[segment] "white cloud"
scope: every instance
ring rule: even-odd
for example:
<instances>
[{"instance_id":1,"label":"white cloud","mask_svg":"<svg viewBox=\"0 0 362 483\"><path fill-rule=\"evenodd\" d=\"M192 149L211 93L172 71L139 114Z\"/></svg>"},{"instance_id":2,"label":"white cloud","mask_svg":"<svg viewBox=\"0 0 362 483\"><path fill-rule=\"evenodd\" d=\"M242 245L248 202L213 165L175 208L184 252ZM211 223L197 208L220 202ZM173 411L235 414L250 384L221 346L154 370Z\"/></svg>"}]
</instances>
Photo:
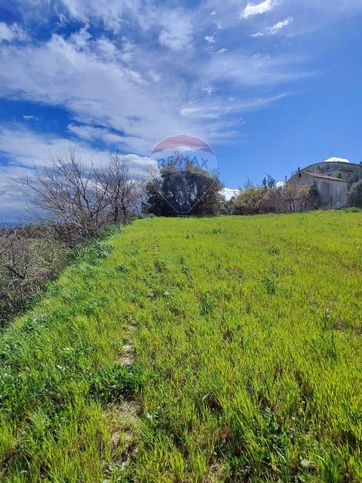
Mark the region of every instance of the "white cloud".
<instances>
[{"instance_id":1,"label":"white cloud","mask_svg":"<svg viewBox=\"0 0 362 483\"><path fill-rule=\"evenodd\" d=\"M181 116L187 118L207 119L211 120L212 119L216 119L220 118L221 114L217 109L208 110L202 107L193 107L189 106L191 107L183 107L180 111Z\"/></svg>"},{"instance_id":2,"label":"white cloud","mask_svg":"<svg viewBox=\"0 0 362 483\"><path fill-rule=\"evenodd\" d=\"M143 38L136 24L117 37L104 31L97 37L92 26L94 19L115 30L125 24L125 17L132 21L142 2L106 2L114 14L112 21L103 1L63 0L68 15L84 22L84 27L66 38L54 33L49 40L25 45L5 45L0 54L0 95L58 106L67 110L70 116L69 131L71 139L90 154L95 155L89 144L100 141L113 150L147 155L158 140L170 135L186 132L203 138L212 144L241 136L242 114L278 101L285 93L276 91L278 84L298 78L299 69L294 60L277 56L253 56L235 44L230 53L225 47L213 52L204 49L202 39L211 44L215 38L208 34L219 19L228 26L222 8L218 6L216 15L204 15L202 10L157 8L157 15L151 15L147 25L139 28L150 28ZM57 152L67 151L67 141L52 136L38 143L39 149L17 153L16 142L10 150L21 163L36 156L47 160L50 150ZM248 94L239 99L240 86L248 86ZM269 95L258 93L259 86L268 86ZM157 40L165 45L166 49L156 48ZM237 1L231 5L237 13ZM229 85L225 92L224 82ZM19 140L23 136L18 130Z\"/></svg>"},{"instance_id":3,"label":"white cloud","mask_svg":"<svg viewBox=\"0 0 362 483\"><path fill-rule=\"evenodd\" d=\"M275 35L276 34L281 30L292 23L294 19L293 17L289 17L277 23L268 29L268 33L271 35Z\"/></svg>"},{"instance_id":4,"label":"white cloud","mask_svg":"<svg viewBox=\"0 0 362 483\"><path fill-rule=\"evenodd\" d=\"M222 56L215 56L205 69L205 76L211 81L218 82L222 80L231 82L237 85L253 86L272 85L293 80L300 78L306 74L295 68L291 68L293 63L298 64L302 59L295 57L283 56L273 57L266 55L254 55L250 56L239 53L226 53Z\"/></svg>"},{"instance_id":5,"label":"white cloud","mask_svg":"<svg viewBox=\"0 0 362 483\"><path fill-rule=\"evenodd\" d=\"M22 168L11 166L0 165L0 222L22 222L28 214L28 207L27 198L24 187L15 181L17 177L25 174L25 170Z\"/></svg>"},{"instance_id":6,"label":"white cloud","mask_svg":"<svg viewBox=\"0 0 362 483\"><path fill-rule=\"evenodd\" d=\"M122 40L122 47L120 57L123 62L127 63L132 62L134 54L134 48L135 48L134 44L124 37Z\"/></svg>"},{"instance_id":7,"label":"white cloud","mask_svg":"<svg viewBox=\"0 0 362 483\"><path fill-rule=\"evenodd\" d=\"M11 124L4 127L0 128L0 153L7 156L8 159L12 166L30 167L37 165L46 165L50 163L52 157L66 154L71 148L75 151L77 155L84 163L89 164L93 163L97 165L102 165L107 162L110 152L105 149L101 150L93 149L86 141L97 139L110 140L112 134L105 129L88 126L79 126L71 125L67 127L81 139L70 140L67 138L51 135L40 134L20 124ZM150 158L132 153L126 156L139 166L143 165L147 167L150 162ZM115 136L113 140L118 141L123 138Z\"/></svg>"},{"instance_id":8,"label":"white cloud","mask_svg":"<svg viewBox=\"0 0 362 483\"><path fill-rule=\"evenodd\" d=\"M210 35L206 35L204 38L206 42L208 42L210 44L214 44L216 41L214 36Z\"/></svg>"},{"instance_id":9,"label":"white cloud","mask_svg":"<svg viewBox=\"0 0 362 483\"><path fill-rule=\"evenodd\" d=\"M210 96L214 93L214 89L211 86L207 85L203 87L202 86L201 92L206 94L206 95Z\"/></svg>"},{"instance_id":10,"label":"white cloud","mask_svg":"<svg viewBox=\"0 0 362 483\"><path fill-rule=\"evenodd\" d=\"M154 82L156 82L160 81L161 77L161 75L157 72L156 72L151 69L151 70L148 71L149 75Z\"/></svg>"},{"instance_id":11,"label":"white cloud","mask_svg":"<svg viewBox=\"0 0 362 483\"><path fill-rule=\"evenodd\" d=\"M28 40L28 36L24 29L15 23L11 25L9 25L3 22L0 22L0 42L5 41L11 42L15 40L21 41L25 41Z\"/></svg>"},{"instance_id":12,"label":"white cloud","mask_svg":"<svg viewBox=\"0 0 362 483\"><path fill-rule=\"evenodd\" d=\"M160 44L171 49L175 51L181 51L191 43L191 38L184 32L176 32L171 30L167 31L168 30L164 30L160 32L159 40Z\"/></svg>"},{"instance_id":13,"label":"white cloud","mask_svg":"<svg viewBox=\"0 0 362 483\"><path fill-rule=\"evenodd\" d=\"M145 15L142 13L146 10L146 6L139 0L60 0L61 3L70 17L87 23L91 21L101 21L105 28L117 32L119 32L124 22L126 15L130 16L134 19L141 21L145 21Z\"/></svg>"},{"instance_id":14,"label":"white cloud","mask_svg":"<svg viewBox=\"0 0 362 483\"><path fill-rule=\"evenodd\" d=\"M72 142L68 139L52 135L39 134L19 124L10 124L0 128L0 153L6 156L14 166L30 167L34 165L45 165L49 163L52 156L67 153L72 146L84 161L93 161L97 163L103 163L107 158L109 153L93 150L86 145L79 142Z\"/></svg>"},{"instance_id":15,"label":"white cloud","mask_svg":"<svg viewBox=\"0 0 362 483\"><path fill-rule=\"evenodd\" d=\"M119 147L124 141L124 137L114 133L109 130L105 128L100 127L96 127L88 125L83 125L69 124L68 129L71 133L82 139L85 139L89 141L97 140L101 140L107 143L112 144L117 144L118 142Z\"/></svg>"},{"instance_id":16,"label":"white cloud","mask_svg":"<svg viewBox=\"0 0 362 483\"><path fill-rule=\"evenodd\" d=\"M68 110L73 120L71 131L83 139L90 126L106 129L97 133L114 144L119 142L119 149L142 154L149 152L157 141L169 135L188 132L211 141L230 136L229 112L223 108L225 103L222 94L213 84L225 80L241 85L257 86L262 84L275 85L282 81L295 78L294 66L289 73L288 64L293 67L294 59L265 58L238 54L225 54L226 49L221 49L222 56L213 54L200 57L192 48L186 56L175 56L173 52L167 50L151 56L146 47L129 43L127 39L120 40L120 47L108 40L90 38L86 29L82 29L78 34L66 39L59 35L53 35L50 40L38 45L8 46L0 52L0 62L4 67L0 72L0 95L61 106ZM260 96L251 94L240 106L242 112L260 102ZM192 117L185 117L183 109L192 101L197 108ZM132 58L126 62L122 57L125 43L133 53ZM207 91L209 96L205 96L205 78L208 78ZM190 78L186 83L184 76ZM117 133L123 133L120 139ZM237 114L233 108L232 115Z\"/></svg>"},{"instance_id":17,"label":"white cloud","mask_svg":"<svg viewBox=\"0 0 362 483\"><path fill-rule=\"evenodd\" d=\"M64 106L72 112L84 123L95 123L107 126L126 132L129 137L148 139L150 147L165 133L160 125L167 126L174 131L179 130L173 117L172 107L177 100L177 92L173 92L173 97L164 94L155 97L155 92L149 92L148 88L143 88L144 81L140 73L118 62L110 62L99 54L93 43L85 50L79 50L71 39L67 41L55 34L48 42L38 47L29 46L4 50L0 53L0 62L8 68L0 70L0 93L6 96L21 92L21 97L34 101ZM159 108L164 104L162 114ZM22 74L28 72L27 77ZM159 99L164 99L160 104Z\"/></svg>"},{"instance_id":18,"label":"white cloud","mask_svg":"<svg viewBox=\"0 0 362 483\"><path fill-rule=\"evenodd\" d=\"M252 34L251 33L250 37L255 38L263 37L266 35L262 32L257 32Z\"/></svg>"},{"instance_id":19,"label":"white cloud","mask_svg":"<svg viewBox=\"0 0 362 483\"><path fill-rule=\"evenodd\" d=\"M239 17L247 19L254 16L264 14L272 10L277 6L278 2L277 0L265 0L260 3L256 4L252 3L248 3L247 5L241 13Z\"/></svg>"},{"instance_id":20,"label":"white cloud","mask_svg":"<svg viewBox=\"0 0 362 483\"><path fill-rule=\"evenodd\" d=\"M102 141L106 144L112 146L112 150L124 151L135 150L138 152L145 152L149 151L149 145L145 143L143 139L129 136L120 135L105 127L96 127L91 125L81 124L71 124L68 125L68 131L77 137L88 142L98 141L98 140Z\"/></svg>"},{"instance_id":21,"label":"white cloud","mask_svg":"<svg viewBox=\"0 0 362 483\"><path fill-rule=\"evenodd\" d=\"M38 117L31 115L23 115L23 119L27 121L39 120L38 119Z\"/></svg>"},{"instance_id":22,"label":"white cloud","mask_svg":"<svg viewBox=\"0 0 362 483\"><path fill-rule=\"evenodd\" d=\"M289 25L294 21L294 17L289 17L279 22L278 22L272 26L266 29L265 33L263 32L259 32L252 34L251 33L251 37L257 38L258 37L263 37L267 35L271 35L272 36L277 34L282 30Z\"/></svg>"},{"instance_id":23,"label":"white cloud","mask_svg":"<svg viewBox=\"0 0 362 483\"><path fill-rule=\"evenodd\" d=\"M193 40L193 34L192 19L190 16L179 10L170 10L172 11L167 11L160 16L161 31L159 37L160 44L174 51L182 51L191 45Z\"/></svg>"}]
</instances>

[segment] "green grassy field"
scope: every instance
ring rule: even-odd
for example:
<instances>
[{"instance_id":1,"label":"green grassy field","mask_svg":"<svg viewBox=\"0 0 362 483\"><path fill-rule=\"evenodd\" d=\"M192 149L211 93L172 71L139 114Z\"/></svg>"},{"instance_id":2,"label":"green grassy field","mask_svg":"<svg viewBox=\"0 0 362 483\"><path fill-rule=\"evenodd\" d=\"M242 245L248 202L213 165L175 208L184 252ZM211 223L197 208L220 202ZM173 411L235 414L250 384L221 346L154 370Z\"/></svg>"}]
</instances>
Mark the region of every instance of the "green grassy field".
<instances>
[{"instance_id":1,"label":"green grassy field","mask_svg":"<svg viewBox=\"0 0 362 483\"><path fill-rule=\"evenodd\" d=\"M362 213L317 212L306 214L241 217L158 219L139 220L105 241L96 243L84 251L75 265L66 270L35 309L15 321L0 337L0 435L1 481L143 481L147 482L288 481L362 481L361 453Z\"/></svg>"}]
</instances>

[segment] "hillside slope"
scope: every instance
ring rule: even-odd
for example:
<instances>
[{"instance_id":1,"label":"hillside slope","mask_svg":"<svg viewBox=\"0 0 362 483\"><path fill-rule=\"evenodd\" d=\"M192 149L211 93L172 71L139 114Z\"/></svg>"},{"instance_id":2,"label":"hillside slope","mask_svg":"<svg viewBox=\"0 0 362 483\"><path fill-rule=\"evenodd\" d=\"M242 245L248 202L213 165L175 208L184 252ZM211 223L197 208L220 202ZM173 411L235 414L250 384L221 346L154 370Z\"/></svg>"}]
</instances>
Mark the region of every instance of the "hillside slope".
<instances>
[{"instance_id":1,"label":"hillside slope","mask_svg":"<svg viewBox=\"0 0 362 483\"><path fill-rule=\"evenodd\" d=\"M225 217L205 219L150 219L137 221L107 241L92 245L74 267L69 268L49 289L47 296L35 309L19 319L0 337L0 436L1 480L13 481L198 481L357 481L361 479L361 410L362 213L320 212L306 214L248 217Z\"/></svg>"}]
</instances>

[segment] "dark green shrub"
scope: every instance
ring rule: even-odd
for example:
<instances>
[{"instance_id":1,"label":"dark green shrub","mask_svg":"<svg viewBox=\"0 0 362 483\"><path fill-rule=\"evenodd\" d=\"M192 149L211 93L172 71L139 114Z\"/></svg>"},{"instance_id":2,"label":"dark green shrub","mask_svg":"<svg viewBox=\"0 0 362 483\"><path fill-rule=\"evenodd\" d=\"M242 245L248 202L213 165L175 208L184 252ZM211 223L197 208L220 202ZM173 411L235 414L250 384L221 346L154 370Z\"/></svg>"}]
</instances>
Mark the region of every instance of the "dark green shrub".
<instances>
[{"instance_id":1,"label":"dark green shrub","mask_svg":"<svg viewBox=\"0 0 362 483\"><path fill-rule=\"evenodd\" d=\"M361 180L354 184L353 184L349 192L348 199L348 205L351 207L355 207L362 208L362 180Z\"/></svg>"}]
</instances>

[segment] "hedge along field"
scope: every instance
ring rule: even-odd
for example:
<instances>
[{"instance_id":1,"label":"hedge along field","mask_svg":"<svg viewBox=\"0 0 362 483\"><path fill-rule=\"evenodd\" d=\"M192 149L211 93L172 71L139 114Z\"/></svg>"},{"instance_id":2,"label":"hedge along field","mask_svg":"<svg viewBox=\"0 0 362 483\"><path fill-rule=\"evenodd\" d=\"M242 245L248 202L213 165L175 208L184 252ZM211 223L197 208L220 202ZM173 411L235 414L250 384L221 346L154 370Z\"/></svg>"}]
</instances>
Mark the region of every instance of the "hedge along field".
<instances>
[{"instance_id":1,"label":"hedge along field","mask_svg":"<svg viewBox=\"0 0 362 483\"><path fill-rule=\"evenodd\" d=\"M241 217L155 219L139 220L102 243L96 243L83 252L78 261L50 286L47 297L32 311L17 320L0 338L0 398L1 418L0 437L1 479L11 481L47 480L64 481L356 481L362 480L361 453L362 213L318 212L306 214ZM135 354L130 366L123 363L122 352L131 332Z\"/></svg>"}]
</instances>

